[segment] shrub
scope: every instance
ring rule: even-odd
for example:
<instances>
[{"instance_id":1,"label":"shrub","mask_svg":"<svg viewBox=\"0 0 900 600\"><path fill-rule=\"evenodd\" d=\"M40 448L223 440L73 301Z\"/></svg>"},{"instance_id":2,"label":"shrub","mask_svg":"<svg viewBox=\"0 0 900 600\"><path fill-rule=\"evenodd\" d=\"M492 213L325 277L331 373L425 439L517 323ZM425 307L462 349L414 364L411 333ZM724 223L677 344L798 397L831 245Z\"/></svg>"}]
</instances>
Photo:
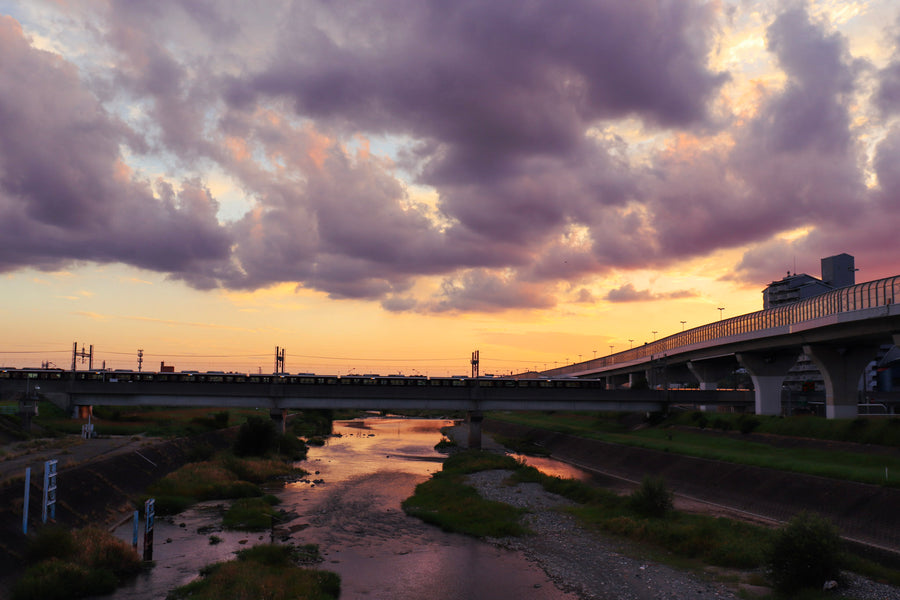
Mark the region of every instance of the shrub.
<instances>
[{"instance_id":1,"label":"shrub","mask_svg":"<svg viewBox=\"0 0 900 600\"><path fill-rule=\"evenodd\" d=\"M74 537L70 531L59 526L52 526L41 529L33 539L29 541L25 555L28 563L34 563L53 558L67 559L76 553L76 547Z\"/></svg>"},{"instance_id":2,"label":"shrub","mask_svg":"<svg viewBox=\"0 0 900 600\"><path fill-rule=\"evenodd\" d=\"M104 530L94 527L71 531L54 528L42 531L29 546L27 553L30 564L12 589L12 599L17 600L46 600L78 598L112 592L121 580L138 572L141 564L140 559L131 547Z\"/></svg>"},{"instance_id":3,"label":"shrub","mask_svg":"<svg viewBox=\"0 0 900 600\"><path fill-rule=\"evenodd\" d=\"M275 446L277 434L275 425L273 421L255 416L251 416L240 428L234 444L234 453L238 456L263 456Z\"/></svg>"},{"instance_id":4,"label":"shrub","mask_svg":"<svg viewBox=\"0 0 900 600\"><path fill-rule=\"evenodd\" d=\"M838 579L843 560L839 532L829 521L813 513L801 512L776 534L768 561L769 574L776 589L785 592L792 592L805 588L820 588L825 581Z\"/></svg>"},{"instance_id":5,"label":"shrub","mask_svg":"<svg viewBox=\"0 0 900 600\"><path fill-rule=\"evenodd\" d=\"M643 516L660 518L665 516L673 509L673 493L666 487L664 479L647 476L643 480L639 489L632 493L629 499L629 504L634 511Z\"/></svg>"},{"instance_id":6,"label":"shrub","mask_svg":"<svg viewBox=\"0 0 900 600\"><path fill-rule=\"evenodd\" d=\"M732 428L732 424L728 419L721 417L716 417L713 421L712 426L717 429L725 431L730 431Z\"/></svg>"},{"instance_id":7,"label":"shrub","mask_svg":"<svg viewBox=\"0 0 900 600\"><path fill-rule=\"evenodd\" d=\"M738 424L740 432L745 435L751 433L758 428L760 424L760 420L754 417L746 415L741 415L738 420Z\"/></svg>"}]
</instances>

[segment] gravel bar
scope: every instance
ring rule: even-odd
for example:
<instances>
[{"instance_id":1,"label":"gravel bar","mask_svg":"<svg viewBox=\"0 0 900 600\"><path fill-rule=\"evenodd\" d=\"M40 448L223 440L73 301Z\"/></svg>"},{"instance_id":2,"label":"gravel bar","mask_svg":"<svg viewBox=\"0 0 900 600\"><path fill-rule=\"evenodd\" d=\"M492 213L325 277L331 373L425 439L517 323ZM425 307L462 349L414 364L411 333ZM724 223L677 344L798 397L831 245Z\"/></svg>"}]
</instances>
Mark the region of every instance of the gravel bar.
<instances>
[{"instance_id":1,"label":"gravel bar","mask_svg":"<svg viewBox=\"0 0 900 600\"><path fill-rule=\"evenodd\" d=\"M512 486L508 480L511 471L494 470L475 473L468 476L467 483L472 486L486 499L498 501L531 511L523 517L525 524L536 534L519 537L493 538L489 542L521 552L540 566L561 590L575 593L584 599L617 600L675 600L740 599L735 588L691 572L680 571L667 566L629 557L620 552L621 543L583 529L573 517L558 510L573 503L565 498L549 493L536 483L520 483ZM848 575L846 585L835 594L835 598L846 597L861 600L900 600L900 589ZM752 595L769 591L744 585L743 591Z\"/></svg>"}]
</instances>

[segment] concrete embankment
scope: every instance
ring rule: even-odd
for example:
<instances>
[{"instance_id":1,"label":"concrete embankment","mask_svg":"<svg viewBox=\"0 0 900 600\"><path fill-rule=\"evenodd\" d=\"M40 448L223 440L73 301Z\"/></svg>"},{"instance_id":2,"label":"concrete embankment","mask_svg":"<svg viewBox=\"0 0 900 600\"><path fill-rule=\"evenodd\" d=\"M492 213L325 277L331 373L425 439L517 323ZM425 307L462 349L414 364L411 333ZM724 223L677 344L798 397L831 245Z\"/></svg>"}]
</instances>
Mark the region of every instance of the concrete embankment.
<instances>
[{"instance_id":1,"label":"concrete embankment","mask_svg":"<svg viewBox=\"0 0 900 600\"><path fill-rule=\"evenodd\" d=\"M613 444L494 420L485 420L483 426L484 433L515 438L526 438L547 448L555 458L596 471L639 482L646 475L660 476L677 493L780 521L786 521L802 510L816 512L832 520L845 537L900 553L900 489L864 484L685 456L676 454Z\"/></svg>"},{"instance_id":2,"label":"concrete embankment","mask_svg":"<svg viewBox=\"0 0 900 600\"><path fill-rule=\"evenodd\" d=\"M143 445L137 450L130 449L78 465L62 468L58 471L56 521L64 526L79 527L90 525L107 526L128 517L133 509L130 504L131 499L143 492L148 485L194 459L199 448L222 449L229 445L235 431L216 431L195 436ZM5 480L0 488L0 578L5 579L21 569L26 539L22 531L22 510L24 499L24 479ZM29 512L29 532L41 527L41 504L43 489L42 470L38 469L31 477Z\"/></svg>"}]
</instances>

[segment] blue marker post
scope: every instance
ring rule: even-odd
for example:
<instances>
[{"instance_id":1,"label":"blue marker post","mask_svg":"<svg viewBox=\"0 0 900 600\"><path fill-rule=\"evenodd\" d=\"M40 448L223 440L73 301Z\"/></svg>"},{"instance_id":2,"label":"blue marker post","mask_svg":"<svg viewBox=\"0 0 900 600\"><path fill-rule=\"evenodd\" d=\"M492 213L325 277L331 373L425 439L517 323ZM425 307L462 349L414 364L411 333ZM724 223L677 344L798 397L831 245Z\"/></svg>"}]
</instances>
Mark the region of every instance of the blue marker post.
<instances>
[{"instance_id":1,"label":"blue marker post","mask_svg":"<svg viewBox=\"0 0 900 600\"><path fill-rule=\"evenodd\" d=\"M132 545L134 550L136 551L138 546L139 524L139 511L135 509L134 513L133 524L133 541Z\"/></svg>"},{"instance_id":2,"label":"blue marker post","mask_svg":"<svg viewBox=\"0 0 900 600\"><path fill-rule=\"evenodd\" d=\"M22 521L23 534L27 535L28 514L29 510L30 490L31 467L27 467L25 474L24 504L23 507L23 523Z\"/></svg>"}]
</instances>

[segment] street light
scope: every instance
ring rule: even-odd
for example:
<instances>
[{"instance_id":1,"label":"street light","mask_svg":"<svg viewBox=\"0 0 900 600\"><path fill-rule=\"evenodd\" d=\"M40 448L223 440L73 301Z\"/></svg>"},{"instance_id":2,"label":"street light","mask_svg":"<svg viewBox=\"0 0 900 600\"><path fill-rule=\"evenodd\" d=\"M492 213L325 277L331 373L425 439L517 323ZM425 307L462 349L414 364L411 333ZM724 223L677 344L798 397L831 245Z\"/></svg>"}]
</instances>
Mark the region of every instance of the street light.
<instances>
[{"instance_id":1,"label":"street light","mask_svg":"<svg viewBox=\"0 0 900 600\"><path fill-rule=\"evenodd\" d=\"M722 320L723 316L724 307L718 307L717 310L719 310L720 314L720 320Z\"/></svg>"},{"instance_id":2,"label":"street light","mask_svg":"<svg viewBox=\"0 0 900 600\"><path fill-rule=\"evenodd\" d=\"M611 345L609 346L610 350L610 356L613 352L614 345Z\"/></svg>"},{"instance_id":3,"label":"street light","mask_svg":"<svg viewBox=\"0 0 900 600\"><path fill-rule=\"evenodd\" d=\"M593 350L594 359L596 359L596 356L597 350Z\"/></svg>"},{"instance_id":4,"label":"street light","mask_svg":"<svg viewBox=\"0 0 900 600\"><path fill-rule=\"evenodd\" d=\"M656 334L659 333L655 330L653 331L652 331L654 342L656 339Z\"/></svg>"},{"instance_id":5,"label":"street light","mask_svg":"<svg viewBox=\"0 0 900 600\"><path fill-rule=\"evenodd\" d=\"M680 322L682 325L682 331L686 330L685 329L686 320L685 322L685 320L681 320Z\"/></svg>"},{"instance_id":6,"label":"street light","mask_svg":"<svg viewBox=\"0 0 900 600\"><path fill-rule=\"evenodd\" d=\"M633 339L629 339L630 347L631 348L633 348L633 341L634 341Z\"/></svg>"}]
</instances>

